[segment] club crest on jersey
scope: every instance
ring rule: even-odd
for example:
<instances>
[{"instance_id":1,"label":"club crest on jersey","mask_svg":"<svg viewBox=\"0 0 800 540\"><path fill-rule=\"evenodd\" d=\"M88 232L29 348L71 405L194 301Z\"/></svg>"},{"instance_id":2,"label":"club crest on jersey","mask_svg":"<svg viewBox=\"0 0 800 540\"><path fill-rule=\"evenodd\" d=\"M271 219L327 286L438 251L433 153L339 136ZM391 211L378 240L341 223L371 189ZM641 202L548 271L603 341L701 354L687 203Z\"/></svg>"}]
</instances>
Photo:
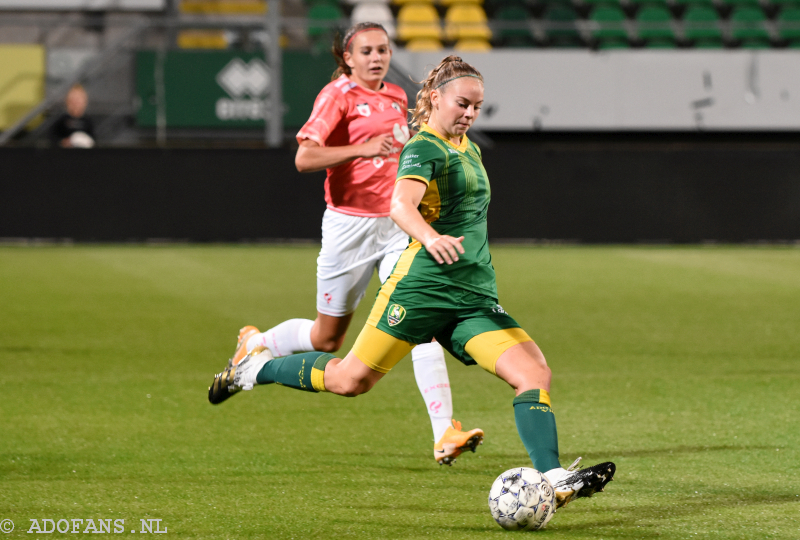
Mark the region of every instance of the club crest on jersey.
<instances>
[{"instance_id":1,"label":"club crest on jersey","mask_svg":"<svg viewBox=\"0 0 800 540\"><path fill-rule=\"evenodd\" d=\"M402 112L401 106L398 103L394 102L392 102L391 107L399 113L403 113Z\"/></svg>"},{"instance_id":2,"label":"club crest on jersey","mask_svg":"<svg viewBox=\"0 0 800 540\"><path fill-rule=\"evenodd\" d=\"M368 103L363 103L361 104L357 104L356 107L358 112L363 116L368 117L371 115L371 111Z\"/></svg>"},{"instance_id":3,"label":"club crest on jersey","mask_svg":"<svg viewBox=\"0 0 800 540\"><path fill-rule=\"evenodd\" d=\"M389 307L387 318L389 326L394 326L400 323L404 318L406 314L406 310L398 304L394 304Z\"/></svg>"}]
</instances>

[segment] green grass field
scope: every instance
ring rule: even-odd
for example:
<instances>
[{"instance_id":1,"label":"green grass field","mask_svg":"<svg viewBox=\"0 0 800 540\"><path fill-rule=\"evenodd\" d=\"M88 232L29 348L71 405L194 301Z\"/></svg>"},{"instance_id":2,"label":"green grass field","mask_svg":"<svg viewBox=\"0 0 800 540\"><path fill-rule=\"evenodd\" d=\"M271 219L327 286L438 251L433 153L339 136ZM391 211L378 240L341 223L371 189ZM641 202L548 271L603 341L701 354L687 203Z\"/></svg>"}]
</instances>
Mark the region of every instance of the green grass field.
<instances>
[{"instance_id":1,"label":"green grass field","mask_svg":"<svg viewBox=\"0 0 800 540\"><path fill-rule=\"evenodd\" d=\"M264 329L290 317L314 317L315 246L147 247L0 247L0 519L13 519L16 529L0 538L81 537L74 534L27 534L32 519L125 519L125 534L141 530L140 519L157 519L173 538L265 538L450 539L507 537L489 516L486 499L492 480L506 468L531 465L515 431L511 390L489 374L448 359L457 420L486 429L486 441L476 454L463 455L452 468L439 467L431 457L431 428L407 358L367 395L353 399L305 393L275 386L257 388L216 407L207 403L206 388L231 354L239 326L253 323ZM742 539L800 539L800 248L507 247L493 248L502 305L537 340L554 372L552 395L559 428L562 463L583 455L585 464L615 460L618 475L605 493L563 508L537 537L554 539L679 538ZM356 318L345 347L351 345L370 307L375 283Z\"/></svg>"}]
</instances>

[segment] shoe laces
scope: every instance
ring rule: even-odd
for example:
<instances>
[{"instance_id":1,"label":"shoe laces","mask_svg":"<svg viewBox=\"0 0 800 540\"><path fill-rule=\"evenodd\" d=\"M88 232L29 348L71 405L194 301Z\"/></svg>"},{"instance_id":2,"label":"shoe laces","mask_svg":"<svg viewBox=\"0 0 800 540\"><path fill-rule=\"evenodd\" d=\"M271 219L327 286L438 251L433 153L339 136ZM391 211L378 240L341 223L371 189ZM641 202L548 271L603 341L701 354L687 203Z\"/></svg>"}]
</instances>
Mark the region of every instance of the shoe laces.
<instances>
[{"instance_id":1,"label":"shoe laces","mask_svg":"<svg viewBox=\"0 0 800 540\"><path fill-rule=\"evenodd\" d=\"M451 419L452 424L454 429L457 431L461 431L462 426L461 422L458 421L454 419Z\"/></svg>"},{"instance_id":2,"label":"shoe laces","mask_svg":"<svg viewBox=\"0 0 800 540\"><path fill-rule=\"evenodd\" d=\"M557 489L560 488L567 487L571 484L575 477L571 474L579 470L580 468L579 464L583 457L578 457L570 466L565 469L565 472L561 478L556 481L552 486Z\"/></svg>"}]
</instances>

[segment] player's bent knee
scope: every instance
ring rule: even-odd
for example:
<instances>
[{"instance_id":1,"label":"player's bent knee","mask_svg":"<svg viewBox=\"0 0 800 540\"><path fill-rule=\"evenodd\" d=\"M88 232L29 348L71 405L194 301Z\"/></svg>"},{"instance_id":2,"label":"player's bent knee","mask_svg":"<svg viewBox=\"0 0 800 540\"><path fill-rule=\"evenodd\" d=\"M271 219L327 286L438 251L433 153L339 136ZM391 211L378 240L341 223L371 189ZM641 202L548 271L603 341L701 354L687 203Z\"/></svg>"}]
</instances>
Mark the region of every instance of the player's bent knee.
<instances>
[{"instance_id":1,"label":"player's bent knee","mask_svg":"<svg viewBox=\"0 0 800 540\"><path fill-rule=\"evenodd\" d=\"M315 343L315 349L321 352L325 352L332 353L337 351L341 348L344 341L344 336L340 337L334 338L324 338L317 343Z\"/></svg>"},{"instance_id":2,"label":"player's bent knee","mask_svg":"<svg viewBox=\"0 0 800 540\"><path fill-rule=\"evenodd\" d=\"M346 379L338 381L332 391L345 397L356 397L369 391L374 385L375 381L373 381L368 378L357 379L353 378L346 378Z\"/></svg>"}]
</instances>

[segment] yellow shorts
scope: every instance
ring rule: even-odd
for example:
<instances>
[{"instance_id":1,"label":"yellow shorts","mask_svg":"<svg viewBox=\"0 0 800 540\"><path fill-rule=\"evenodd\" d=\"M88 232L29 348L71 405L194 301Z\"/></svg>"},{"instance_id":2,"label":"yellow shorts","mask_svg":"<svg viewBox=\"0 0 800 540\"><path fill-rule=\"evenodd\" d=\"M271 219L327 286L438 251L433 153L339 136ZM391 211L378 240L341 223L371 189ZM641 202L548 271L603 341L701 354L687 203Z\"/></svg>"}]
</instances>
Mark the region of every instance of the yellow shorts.
<instances>
[{"instance_id":1,"label":"yellow shorts","mask_svg":"<svg viewBox=\"0 0 800 540\"><path fill-rule=\"evenodd\" d=\"M362 329L353 347L352 351L360 361L375 371L386 374L417 345L394 337L368 324ZM463 347L465 353L459 354L455 353L443 344L457 358L467 365L476 363L492 374L496 374L495 366L498 359L506 350L516 344L533 341L523 329L517 327L484 332L473 336L467 340Z\"/></svg>"}]
</instances>

